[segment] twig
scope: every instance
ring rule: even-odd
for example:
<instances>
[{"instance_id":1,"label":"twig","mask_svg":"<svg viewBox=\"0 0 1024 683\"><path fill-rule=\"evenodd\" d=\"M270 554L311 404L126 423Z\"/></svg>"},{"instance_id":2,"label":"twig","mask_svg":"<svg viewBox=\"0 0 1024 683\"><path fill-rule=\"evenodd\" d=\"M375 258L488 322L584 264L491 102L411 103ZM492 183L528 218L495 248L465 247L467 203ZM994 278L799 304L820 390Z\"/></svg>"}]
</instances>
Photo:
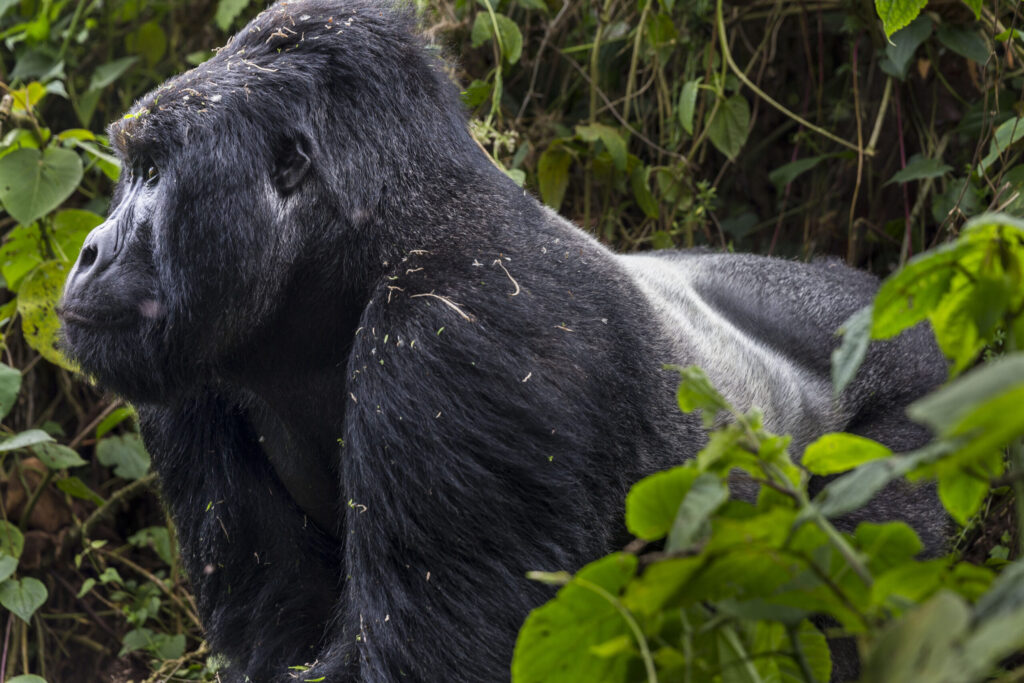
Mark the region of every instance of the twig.
<instances>
[{"instance_id":1,"label":"twig","mask_svg":"<svg viewBox=\"0 0 1024 683\"><path fill-rule=\"evenodd\" d=\"M437 299L443 302L457 312L462 318L468 322L472 322L476 319L474 317L466 313L454 302L450 299L444 296L435 294L436 293L425 293L410 295L410 298L425 297L429 297Z\"/></svg>"}]
</instances>

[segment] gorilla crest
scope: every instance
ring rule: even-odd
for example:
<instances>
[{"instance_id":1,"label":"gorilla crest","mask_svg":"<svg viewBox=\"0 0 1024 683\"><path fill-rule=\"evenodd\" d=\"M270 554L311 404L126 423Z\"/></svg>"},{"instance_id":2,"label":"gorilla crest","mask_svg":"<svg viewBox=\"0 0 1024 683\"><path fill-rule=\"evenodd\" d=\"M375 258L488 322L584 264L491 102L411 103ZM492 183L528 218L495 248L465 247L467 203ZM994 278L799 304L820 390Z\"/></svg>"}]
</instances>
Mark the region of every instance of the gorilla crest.
<instances>
[{"instance_id":1,"label":"gorilla crest","mask_svg":"<svg viewBox=\"0 0 1024 683\"><path fill-rule=\"evenodd\" d=\"M90 375L134 403L171 513L210 643L233 663L226 680L289 681L288 666L312 664L305 678L377 681L494 681L506 679L516 633L527 612L550 596L550 589L524 579L527 570L575 569L627 541L622 521L624 493L637 479L693 456L705 441L697 419L677 412L674 377L662 363L700 364L735 405L762 407L769 428L794 434L794 453L822 432L845 429L907 450L928 437L904 418L902 407L944 379L945 367L925 328L873 348L856 381L839 400L832 399L828 363L839 323L871 299L876 282L835 262L799 263L748 256L683 252L618 256L536 201L496 168L471 139L455 87L405 11L364 0L298 0L276 4L257 17L209 61L146 94L108 133L124 167L107 220L90 234L68 281L61 309L66 348ZM944 522L932 491L895 485L856 518L909 519L933 549L941 544Z\"/></svg>"}]
</instances>

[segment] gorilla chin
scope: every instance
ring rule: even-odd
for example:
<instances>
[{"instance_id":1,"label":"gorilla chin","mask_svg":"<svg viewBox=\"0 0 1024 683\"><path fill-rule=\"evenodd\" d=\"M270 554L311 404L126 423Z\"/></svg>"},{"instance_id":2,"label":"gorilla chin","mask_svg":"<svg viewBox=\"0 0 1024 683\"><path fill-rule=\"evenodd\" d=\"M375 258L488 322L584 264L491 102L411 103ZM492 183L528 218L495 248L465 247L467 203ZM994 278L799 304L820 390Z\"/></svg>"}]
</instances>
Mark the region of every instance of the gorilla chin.
<instances>
[{"instance_id":1,"label":"gorilla chin","mask_svg":"<svg viewBox=\"0 0 1024 683\"><path fill-rule=\"evenodd\" d=\"M232 662L222 681L290 682L292 666L309 665L302 677L332 681L507 681L516 633L527 613L552 593L524 576L529 570L576 569L623 543L622 501L632 482L695 455L707 440L697 418L678 413L675 379L662 364L699 364L735 406L762 408L768 429L792 434L794 454L823 432L847 430L907 451L929 437L903 416L903 407L945 379L945 362L923 326L870 350L858 379L835 401L828 366L838 325L873 298L876 280L835 262L801 263L743 255L674 251L619 256L518 188L471 139L455 85L418 33L409 11L369 0L298 0L271 5L206 63L155 88L108 128L123 167L107 221L90 234L66 286L62 309L66 350L97 380L135 403L211 647ZM906 519L934 553L942 547L947 522L933 490L898 482L848 521Z\"/></svg>"}]
</instances>

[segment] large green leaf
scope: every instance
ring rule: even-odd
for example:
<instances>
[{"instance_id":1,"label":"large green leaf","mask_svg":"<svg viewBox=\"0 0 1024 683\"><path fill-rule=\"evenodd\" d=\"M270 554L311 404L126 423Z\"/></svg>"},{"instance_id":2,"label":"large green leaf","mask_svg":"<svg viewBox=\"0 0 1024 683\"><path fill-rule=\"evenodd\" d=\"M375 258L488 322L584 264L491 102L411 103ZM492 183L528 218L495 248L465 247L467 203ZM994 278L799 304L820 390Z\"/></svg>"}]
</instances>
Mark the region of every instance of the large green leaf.
<instances>
[{"instance_id":1,"label":"large green leaf","mask_svg":"<svg viewBox=\"0 0 1024 683\"><path fill-rule=\"evenodd\" d=\"M883 23L883 29L887 37L892 37L894 33L906 26L918 16L927 3L927 0L875 0L876 11Z\"/></svg>"},{"instance_id":2,"label":"large green leaf","mask_svg":"<svg viewBox=\"0 0 1024 683\"><path fill-rule=\"evenodd\" d=\"M844 472L870 461L891 456L892 452L889 448L873 440L857 435L845 433L830 433L821 437L807 446L801 461L802 465L813 474L825 476Z\"/></svg>"},{"instance_id":3,"label":"large green leaf","mask_svg":"<svg viewBox=\"0 0 1024 683\"><path fill-rule=\"evenodd\" d=\"M940 177L953 169L952 167L937 159L931 159L914 155L903 169L894 174L885 184L898 183L902 184L915 180Z\"/></svg>"},{"instance_id":4,"label":"large green leaf","mask_svg":"<svg viewBox=\"0 0 1024 683\"><path fill-rule=\"evenodd\" d=\"M653 474L637 482L631 489L626 499L626 523L630 533L646 540L656 540L665 536L671 530L682 501L698 476L698 470L692 466L681 466Z\"/></svg>"},{"instance_id":5,"label":"large green leaf","mask_svg":"<svg viewBox=\"0 0 1024 683\"><path fill-rule=\"evenodd\" d=\"M59 350L57 344L59 336L60 324L54 309L60 298L64 282L71 267L70 263L63 261L49 261L41 264L26 276L20 288L17 300L18 311L22 318L22 328L26 341L47 360L62 367L73 370L75 366Z\"/></svg>"},{"instance_id":6,"label":"large green leaf","mask_svg":"<svg viewBox=\"0 0 1024 683\"><path fill-rule=\"evenodd\" d=\"M47 597L47 591L45 585L37 579L30 577L26 577L19 580L9 578L0 584L0 605L13 613L27 623L36 610L44 603Z\"/></svg>"},{"instance_id":7,"label":"large green leaf","mask_svg":"<svg viewBox=\"0 0 1024 683\"><path fill-rule=\"evenodd\" d=\"M31 429L19 433L6 439L0 443L0 452L7 452L54 441L54 438L41 429Z\"/></svg>"},{"instance_id":8,"label":"large green leaf","mask_svg":"<svg viewBox=\"0 0 1024 683\"><path fill-rule=\"evenodd\" d=\"M894 34L886 48L886 55L896 69L896 74L901 80L905 80L909 67L910 62L919 46L930 34L932 30L932 20L925 16L920 16L907 26Z\"/></svg>"},{"instance_id":9,"label":"large green leaf","mask_svg":"<svg viewBox=\"0 0 1024 683\"><path fill-rule=\"evenodd\" d=\"M748 135L750 122L750 109L747 101L740 93L723 100L712 118L712 112L708 113L708 119L705 123L709 137L713 145L729 159L734 160L745 143Z\"/></svg>"},{"instance_id":10,"label":"large green leaf","mask_svg":"<svg viewBox=\"0 0 1024 683\"><path fill-rule=\"evenodd\" d=\"M549 602L531 612L519 633L512 663L512 679L514 683L534 683L566 681L610 681L623 680L629 663L629 649L620 648L616 655L607 646L612 640L630 645L621 638L631 636L627 623L617 608L608 598L616 599L625 586L635 575L637 564L635 556L617 552L586 566Z\"/></svg>"},{"instance_id":11,"label":"large green leaf","mask_svg":"<svg viewBox=\"0 0 1024 683\"><path fill-rule=\"evenodd\" d=\"M52 211L73 193L82 177L83 171L81 159L75 152L55 147L49 147L44 151L28 148L22 148L0 158L0 200L8 212L21 224L27 224Z\"/></svg>"},{"instance_id":12,"label":"large green leaf","mask_svg":"<svg viewBox=\"0 0 1024 683\"><path fill-rule=\"evenodd\" d=\"M104 438L98 443L96 449L96 455L101 464L114 467L114 474L125 479L138 479L142 477L148 472L150 465L150 457L137 434L126 434Z\"/></svg>"},{"instance_id":13,"label":"large green leaf","mask_svg":"<svg viewBox=\"0 0 1024 683\"><path fill-rule=\"evenodd\" d=\"M251 2L251 0L219 0L214 18L216 25L223 31L227 31L231 26L233 22Z\"/></svg>"}]
</instances>

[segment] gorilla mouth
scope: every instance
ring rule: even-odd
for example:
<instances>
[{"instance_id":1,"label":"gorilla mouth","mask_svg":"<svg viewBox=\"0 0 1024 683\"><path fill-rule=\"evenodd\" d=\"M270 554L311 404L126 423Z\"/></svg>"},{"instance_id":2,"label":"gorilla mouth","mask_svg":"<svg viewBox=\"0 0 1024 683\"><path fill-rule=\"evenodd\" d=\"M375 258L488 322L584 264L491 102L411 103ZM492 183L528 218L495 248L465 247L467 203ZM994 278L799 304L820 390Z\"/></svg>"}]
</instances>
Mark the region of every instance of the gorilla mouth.
<instances>
[{"instance_id":1,"label":"gorilla mouth","mask_svg":"<svg viewBox=\"0 0 1024 683\"><path fill-rule=\"evenodd\" d=\"M58 306L55 311L63 323L92 328L115 328L127 326L131 320L131 315L126 313L102 312L85 312L63 306Z\"/></svg>"}]
</instances>

